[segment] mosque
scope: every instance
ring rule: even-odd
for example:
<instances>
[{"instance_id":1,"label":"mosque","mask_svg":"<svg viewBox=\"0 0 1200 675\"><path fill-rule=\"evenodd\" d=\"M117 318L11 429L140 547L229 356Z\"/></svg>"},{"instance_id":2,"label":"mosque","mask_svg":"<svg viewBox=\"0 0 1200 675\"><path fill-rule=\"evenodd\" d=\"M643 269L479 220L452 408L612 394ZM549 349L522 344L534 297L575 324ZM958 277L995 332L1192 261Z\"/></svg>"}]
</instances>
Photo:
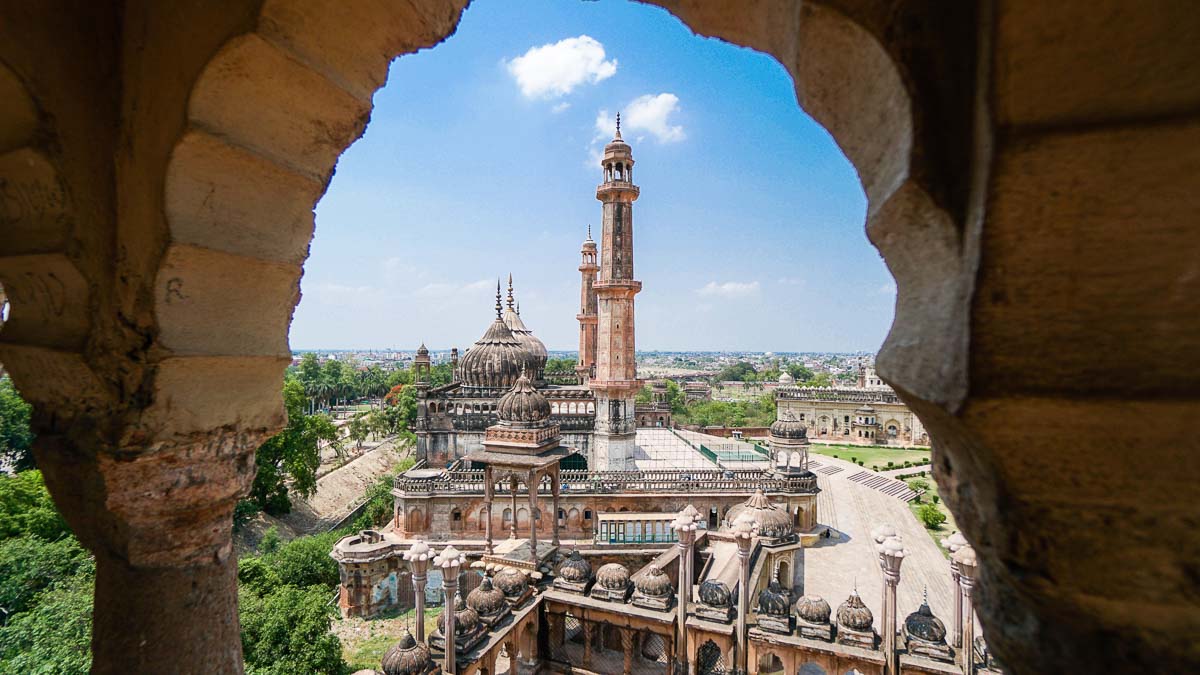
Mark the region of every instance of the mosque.
<instances>
[{"instance_id":1,"label":"mosque","mask_svg":"<svg viewBox=\"0 0 1200 675\"><path fill-rule=\"evenodd\" d=\"M598 198L604 206L601 246L589 238L583 244L579 360L573 384L549 383L546 348L523 323L510 293L506 309L497 290L496 316L482 337L456 363L453 383L431 388L427 350L417 356L419 463L395 479L393 518L387 527L344 537L331 552L340 570L339 607L344 616L373 617L385 611L437 603L445 608L428 636L421 620L384 654L378 671L388 675L560 673L709 675L721 673L866 674L990 672L995 666L981 637L975 635L970 597L976 573L975 553L963 539L948 542L954 554L947 570L938 552L936 574L953 578L952 627L933 613L928 595L901 620L898 596L912 604L912 581L897 595L906 551L933 542L905 540L894 526L879 525L870 533L850 530L847 513L822 513L829 503L808 456L808 421L781 418L771 426L768 446L723 447L723 440L668 428L637 429L635 410L634 298L642 286L633 276L633 203L637 198L631 147L620 137L619 116L615 138L604 148ZM860 581L834 581L840 596L820 597L812 573L831 552L844 552L839 568L872 569L879 594L859 595ZM911 516L897 500L895 513Z\"/></svg>"}]
</instances>

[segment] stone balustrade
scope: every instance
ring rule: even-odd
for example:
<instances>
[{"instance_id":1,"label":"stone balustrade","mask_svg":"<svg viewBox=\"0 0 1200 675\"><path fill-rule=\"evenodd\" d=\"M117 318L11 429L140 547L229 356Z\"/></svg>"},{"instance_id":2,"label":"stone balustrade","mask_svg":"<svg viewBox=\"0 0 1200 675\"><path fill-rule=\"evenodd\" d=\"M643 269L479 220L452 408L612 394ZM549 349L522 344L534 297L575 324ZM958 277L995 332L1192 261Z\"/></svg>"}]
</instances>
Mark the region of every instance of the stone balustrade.
<instances>
[{"instance_id":1,"label":"stone balustrade","mask_svg":"<svg viewBox=\"0 0 1200 675\"><path fill-rule=\"evenodd\" d=\"M582 493L601 494L640 492L661 494L707 492L748 492L760 488L766 492L795 493L815 490L815 482L801 477L783 477L761 470L722 471L716 470L670 471L608 471L564 470L561 475L563 493L576 494ZM450 470L438 476L427 478L415 478L402 475L396 477L394 487L397 494L482 494L484 490L483 470ZM497 484L495 494L507 494L510 487L502 482ZM549 483L544 483L539 488L539 493L550 494ZM518 494L526 492L523 485L518 488Z\"/></svg>"}]
</instances>

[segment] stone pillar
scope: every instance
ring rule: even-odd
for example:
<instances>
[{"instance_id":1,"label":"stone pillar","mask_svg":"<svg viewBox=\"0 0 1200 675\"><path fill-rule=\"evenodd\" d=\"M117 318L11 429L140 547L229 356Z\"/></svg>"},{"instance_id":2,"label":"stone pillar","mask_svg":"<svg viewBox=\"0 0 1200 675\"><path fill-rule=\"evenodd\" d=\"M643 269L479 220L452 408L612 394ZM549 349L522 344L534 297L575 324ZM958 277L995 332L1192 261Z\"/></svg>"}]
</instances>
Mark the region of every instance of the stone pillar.
<instances>
[{"instance_id":1,"label":"stone pillar","mask_svg":"<svg viewBox=\"0 0 1200 675\"><path fill-rule=\"evenodd\" d=\"M621 639L624 657L623 666L623 675L631 675L633 662L633 635L631 629L622 627L620 630L621 634Z\"/></svg>"},{"instance_id":2,"label":"stone pillar","mask_svg":"<svg viewBox=\"0 0 1200 675\"><path fill-rule=\"evenodd\" d=\"M509 479L512 518L511 516L509 539L517 539L517 522L518 518L517 491L518 479L514 476Z\"/></svg>"},{"instance_id":3,"label":"stone pillar","mask_svg":"<svg viewBox=\"0 0 1200 675\"><path fill-rule=\"evenodd\" d=\"M592 662L592 630L593 626L590 622L581 620L584 639L584 667L590 670Z\"/></svg>"},{"instance_id":4,"label":"stone pillar","mask_svg":"<svg viewBox=\"0 0 1200 675\"><path fill-rule=\"evenodd\" d=\"M749 559L754 537L757 533L757 526L745 512L733 525L733 532L738 545L739 573L736 648L737 659L735 669L736 675L748 675L748 639L747 617L750 591L749 586Z\"/></svg>"},{"instance_id":5,"label":"stone pillar","mask_svg":"<svg viewBox=\"0 0 1200 675\"><path fill-rule=\"evenodd\" d=\"M962 615L963 596L960 570L954 554L968 543L961 533L956 531L949 537L943 539L941 543L951 554L949 562L952 579L954 583L954 597L955 597L951 638L951 645L957 649L962 647Z\"/></svg>"},{"instance_id":6,"label":"stone pillar","mask_svg":"<svg viewBox=\"0 0 1200 675\"><path fill-rule=\"evenodd\" d=\"M485 493L484 506L485 528L485 550L486 554L490 555L494 554L493 541L492 505L494 496L494 489L492 468L489 464L484 466L484 481Z\"/></svg>"},{"instance_id":7,"label":"stone pillar","mask_svg":"<svg viewBox=\"0 0 1200 675\"><path fill-rule=\"evenodd\" d=\"M537 541L538 509L538 481L540 477L535 471L528 472L528 496L530 516L529 517L529 541L531 552L535 559L537 555Z\"/></svg>"},{"instance_id":8,"label":"stone pillar","mask_svg":"<svg viewBox=\"0 0 1200 675\"><path fill-rule=\"evenodd\" d=\"M551 475L552 499L552 521L553 525L552 532L552 544L556 547L560 546L559 514L560 508L560 475L557 467Z\"/></svg>"},{"instance_id":9,"label":"stone pillar","mask_svg":"<svg viewBox=\"0 0 1200 675\"><path fill-rule=\"evenodd\" d=\"M690 594L692 548L694 541L697 525L694 518L686 512L682 512L671 525L677 533L679 554L676 641L676 660L673 667L676 675L681 675L687 670L688 662L686 645L687 641L687 631L686 627L687 611Z\"/></svg>"},{"instance_id":10,"label":"stone pillar","mask_svg":"<svg viewBox=\"0 0 1200 675\"><path fill-rule=\"evenodd\" d=\"M457 644L455 638L455 600L457 593L459 571L466 557L450 545L434 558L434 563L442 570L445 605L446 609L443 613L445 624L442 628L446 643L443 670L444 675L455 675L457 666L456 661ZM417 620L423 621L423 616Z\"/></svg>"},{"instance_id":11,"label":"stone pillar","mask_svg":"<svg viewBox=\"0 0 1200 675\"><path fill-rule=\"evenodd\" d=\"M973 606L971 597L975 583L977 571L977 559L974 549L968 544L959 549L953 556L954 560L958 563L963 600L961 610L963 612L964 624L962 639L962 646L960 650L962 668L965 675L973 675L974 669L973 639L974 617Z\"/></svg>"},{"instance_id":12,"label":"stone pillar","mask_svg":"<svg viewBox=\"0 0 1200 675\"><path fill-rule=\"evenodd\" d=\"M418 540L404 554L404 559L410 562L415 604L415 612L418 619L416 623L416 641L425 643L424 612L428 562L432 555L432 551L425 542Z\"/></svg>"}]
</instances>

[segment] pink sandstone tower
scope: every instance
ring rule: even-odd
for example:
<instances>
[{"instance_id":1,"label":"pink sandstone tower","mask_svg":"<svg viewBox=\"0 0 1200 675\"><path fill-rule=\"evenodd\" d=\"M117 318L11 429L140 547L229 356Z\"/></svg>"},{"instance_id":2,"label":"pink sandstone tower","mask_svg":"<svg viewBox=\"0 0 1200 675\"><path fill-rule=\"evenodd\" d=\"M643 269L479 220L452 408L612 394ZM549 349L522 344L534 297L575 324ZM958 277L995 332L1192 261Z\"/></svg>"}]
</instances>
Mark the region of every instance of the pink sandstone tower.
<instances>
[{"instance_id":1,"label":"pink sandstone tower","mask_svg":"<svg viewBox=\"0 0 1200 675\"><path fill-rule=\"evenodd\" d=\"M632 183L633 160L630 146L621 139L619 113L615 137L604 149L602 164L604 181L597 187L596 197L603 203L602 239L599 275L593 286L598 308L595 374L588 384L596 398L596 412L594 446L595 470L625 470L634 455L636 436L635 397L640 386L636 376L634 308L634 297L641 289L641 283L633 278L633 201L639 197L639 188Z\"/></svg>"},{"instance_id":2,"label":"pink sandstone tower","mask_svg":"<svg viewBox=\"0 0 1200 675\"><path fill-rule=\"evenodd\" d=\"M592 375L596 362L597 328L597 298L594 288L594 283L598 269L596 243L591 236L591 228L589 224L587 239L583 242L581 250L581 263L578 269L581 273L581 300L580 313L576 316L580 324L579 349L579 360L576 370L581 384L587 385Z\"/></svg>"}]
</instances>

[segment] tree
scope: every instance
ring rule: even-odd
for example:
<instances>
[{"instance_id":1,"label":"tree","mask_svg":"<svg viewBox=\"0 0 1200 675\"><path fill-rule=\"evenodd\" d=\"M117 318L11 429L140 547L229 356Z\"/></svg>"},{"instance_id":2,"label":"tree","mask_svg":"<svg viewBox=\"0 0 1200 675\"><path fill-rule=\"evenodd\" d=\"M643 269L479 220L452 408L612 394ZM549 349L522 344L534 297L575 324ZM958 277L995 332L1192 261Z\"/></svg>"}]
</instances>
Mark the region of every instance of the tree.
<instances>
[{"instance_id":1,"label":"tree","mask_svg":"<svg viewBox=\"0 0 1200 675\"><path fill-rule=\"evenodd\" d=\"M797 383L805 383L811 380L814 376L814 372L802 364L792 363L787 366L787 370Z\"/></svg>"},{"instance_id":2,"label":"tree","mask_svg":"<svg viewBox=\"0 0 1200 675\"><path fill-rule=\"evenodd\" d=\"M646 385L640 390L638 392L635 398L635 404L649 404L652 400L652 392L650 386Z\"/></svg>"},{"instance_id":3,"label":"tree","mask_svg":"<svg viewBox=\"0 0 1200 675\"><path fill-rule=\"evenodd\" d=\"M926 503L919 507L917 512L918 516L927 529L934 529L940 526L947 519L938 506L932 503Z\"/></svg>"},{"instance_id":4,"label":"tree","mask_svg":"<svg viewBox=\"0 0 1200 675\"><path fill-rule=\"evenodd\" d=\"M370 432L370 426L369 426L366 413L361 413L354 416L350 421L348 425L348 437L356 443L356 448L361 449L363 443L366 439Z\"/></svg>"},{"instance_id":5,"label":"tree","mask_svg":"<svg viewBox=\"0 0 1200 675\"><path fill-rule=\"evenodd\" d=\"M91 556L72 535L55 541L46 541L31 534L0 541L0 606L10 614L25 612L32 607L36 596L45 589L78 574L93 576L95 567Z\"/></svg>"},{"instance_id":6,"label":"tree","mask_svg":"<svg viewBox=\"0 0 1200 675\"><path fill-rule=\"evenodd\" d=\"M304 415L305 395L302 384L296 378L287 378L284 383L283 396L289 423L280 433L263 443L256 453L257 471L249 498L266 512L275 515L290 512L287 481L291 481L291 488L301 495L308 496L315 490L316 472L320 464L319 441L336 441L337 429L326 415Z\"/></svg>"},{"instance_id":7,"label":"tree","mask_svg":"<svg viewBox=\"0 0 1200 675\"><path fill-rule=\"evenodd\" d=\"M719 371L716 377L717 381L742 381L746 379L747 374L755 373L757 371L751 363L745 361L742 361L726 366Z\"/></svg>"},{"instance_id":8,"label":"tree","mask_svg":"<svg viewBox=\"0 0 1200 675\"><path fill-rule=\"evenodd\" d=\"M51 499L39 471L33 470L10 475L0 475L0 538L16 537L29 534L48 541L55 540L70 534L69 528Z\"/></svg>"},{"instance_id":9,"label":"tree","mask_svg":"<svg viewBox=\"0 0 1200 675\"><path fill-rule=\"evenodd\" d=\"M341 673L347 671L339 639L329 632L334 611L324 589L284 586L265 596L259 596L245 589L239 591L239 613L244 657L247 673L253 675L280 675L330 673Z\"/></svg>"},{"instance_id":10,"label":"tree","mask_svg":"<svg viewBox=\"0 0 1200 675\"><path fill-rule=\"evenodd\" d=\"M833 386L833 380L829 373L823 372L816 374L805 383L806 386L821 387Z\"/></svg>"},{"instance_id":11,"label":"tree","mask_svg":"<svg viewBox=\"0 0 1200 675\"><path fill-rule=\"evenodd\" d=\"M0 629L0 672L39 675L87 675L91 665L91 634L94 580L89 574L77 574L51 586L37 595L30 610L13 615L6 625Z\"/></svg>"},{"instance_id":12,"label":"tree","mask_svg":"<svg viewBox=\"0 0 1200 675\"><path fill-rule=\"evenodd\" d=\"M34 468L32 446L34 437L31 426L31 406L21 398L10 378L0 376L0 457L8 463L13 470L20 471Z\"/></svg>"}]
</instances>

